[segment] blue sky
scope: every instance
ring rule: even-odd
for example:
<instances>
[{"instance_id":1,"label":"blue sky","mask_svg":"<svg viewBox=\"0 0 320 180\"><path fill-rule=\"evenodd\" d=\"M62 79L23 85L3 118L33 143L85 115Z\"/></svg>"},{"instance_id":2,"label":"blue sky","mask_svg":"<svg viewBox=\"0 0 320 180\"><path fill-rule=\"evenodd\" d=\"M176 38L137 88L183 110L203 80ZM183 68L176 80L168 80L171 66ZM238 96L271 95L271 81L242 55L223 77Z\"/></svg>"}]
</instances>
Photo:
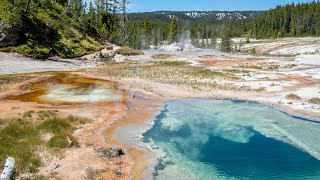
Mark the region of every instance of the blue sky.
<instances>
[{"instance_id":1,"label":"blue sky","mask_svg":"<svg viewBox=\"0 0 320 180\"><path fill-rule=\"evenodd\" d=\"M185 10L202 10L206 11L217 10L264 10L272 8L278 5L285 4L293 2L312 2L312 0L129 0L131 4L130 7L131 12L153 11L164 10L176 10L180 11Z\"/></svg>"}]
</instances>

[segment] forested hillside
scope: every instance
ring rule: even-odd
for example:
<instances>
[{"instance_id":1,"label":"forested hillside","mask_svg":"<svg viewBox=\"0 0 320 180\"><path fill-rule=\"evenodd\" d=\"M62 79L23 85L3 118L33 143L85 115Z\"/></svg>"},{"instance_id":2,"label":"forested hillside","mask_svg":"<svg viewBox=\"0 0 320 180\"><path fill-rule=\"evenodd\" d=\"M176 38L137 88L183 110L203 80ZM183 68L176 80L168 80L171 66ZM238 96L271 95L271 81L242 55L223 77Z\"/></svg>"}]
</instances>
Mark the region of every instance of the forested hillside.
<instances>
[{"instance_id":1,"label":"forested hillside","mask_svg":"<svg viewBox=\"0 0 320 180\"><path fill-rule=\"evenodd\" d=\"M291 4L284 6L280 6L263 14L256 19L253 26L253 32L255 36L259 38L274 37L299 36L320 36L320 2L311 2L313 3Z\"/></svg>"},{"instance_id":2,"label":"forested hillside","mask_svg":"<svg viewBox=\"0 0 320 180\"><path fill-rule=\"evenodd\" d=\"M320 3L318 2L306 3L290 4L283 6L279 6L273 9L263 12L259 11L255 12L250 11L236 12L200 12L196 11L192 12L169 12L137 13L129 14L128 18L130 23L129 34L134 34L134 36L129 37L131 46L137 48L145 47L149 44L158 45L167 41L170 33L170 24L173 18L177 20L178 37L184 38L185 34L190 32L192 42L195 46L208 48L215 46L215 41L217 37L229 37L261 38L294 37L307 36L320 36ZM214 41L210 42L212 38Z\"/></svg>"},{"instance_id":3,"label":"forested hillside","mask_svg":"<svg viewBox=\"0 0 320 180\"><path fill-rule=\"evenodd\" d=\"M29 56L40 58L56 55L63 57L77 57L101 49L106 42L114 43L120 45L128 45L133 48L140 49L178 41L184 39L190 39L194 46L205 48L216 48L216 39L224 37L228 39L232 37L261 38L271 38L295 36L320 36L320 2L292 4L277 7L266 12L256 11L246 11L224 12L217 11L207 12L196 11L174 12L164 11L126 14L127 0L95 0L87 4L82 0L1 0L0 5L0 50L17 52Z\"/></svg>"},{"instance_id":4,"label":"forested hillside","mask_svg":"<svg viewBox=\"0 0 320 180\"><path fill-rule=\"evenodd\" d=\"M101 49L104 41L121 44L126 37L125 23L126 19L125 13L126 5L126 0L119 1L117 0L100 0L94 1L95 3L86 4L81 0L0 0L0 20L1 38L0 48L4 51L14 51L29 56L39 58L44 58L53 55L58 55L62 57L77 57Z\"/></svg>"}]
</instances>

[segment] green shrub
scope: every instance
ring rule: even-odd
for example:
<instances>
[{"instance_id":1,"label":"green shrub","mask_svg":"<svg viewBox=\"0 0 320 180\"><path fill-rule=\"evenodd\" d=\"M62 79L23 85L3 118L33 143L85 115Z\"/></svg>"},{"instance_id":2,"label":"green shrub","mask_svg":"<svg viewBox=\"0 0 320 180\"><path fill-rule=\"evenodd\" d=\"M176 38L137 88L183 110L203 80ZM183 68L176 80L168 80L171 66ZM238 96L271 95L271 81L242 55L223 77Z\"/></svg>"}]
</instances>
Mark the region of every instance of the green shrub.
<instances>
[{"instance_id":1,"label":"green shrub","mask_svg":"<svg viewBox=\"0 0 320 180\"><path fill-rule=\"evenodd\" d=\"M52 49L48 47L44 46L41 45L36 42L31 42L27 44L18 45L20 46L11 47L11 51L13 51L28 57L32 57L40 59L49 57L52 51ZM32 45L29 44L33 43L32 44Z\"/></svg>"},{"instance_id":2,"label":"green shrub","mask_svg":"<svg viewBox=\"0 0 320 180\"><path fill-rule=\"evenodd\" d=\"M140 50L133 49L127 46L123 46L125 47L122 47L116 51L116 54L124 55L124 56L139 55L143 55L144 53Z\"/></svg>"}]
</instances>

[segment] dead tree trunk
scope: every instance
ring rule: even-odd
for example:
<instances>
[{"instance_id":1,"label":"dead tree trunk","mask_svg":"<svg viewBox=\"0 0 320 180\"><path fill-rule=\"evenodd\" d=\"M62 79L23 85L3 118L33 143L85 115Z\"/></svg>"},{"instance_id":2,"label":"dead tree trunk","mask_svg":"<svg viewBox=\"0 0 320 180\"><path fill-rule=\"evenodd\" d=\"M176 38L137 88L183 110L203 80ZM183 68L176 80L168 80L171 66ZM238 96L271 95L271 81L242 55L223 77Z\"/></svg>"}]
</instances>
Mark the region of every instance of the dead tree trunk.
<instances>
[{"instance_id":1,"label":"dead tree trunk","mask_svg":"<svg viewBox=\"0 0 320 180\"><path fill-rule=\"evenodd\" d=\"M5 166L1 174L0 179L1 180L10 180L13 173L15 160L13 159L15 158L9 157L8 157L5 163Z\"/></svg>"}]
</instances>

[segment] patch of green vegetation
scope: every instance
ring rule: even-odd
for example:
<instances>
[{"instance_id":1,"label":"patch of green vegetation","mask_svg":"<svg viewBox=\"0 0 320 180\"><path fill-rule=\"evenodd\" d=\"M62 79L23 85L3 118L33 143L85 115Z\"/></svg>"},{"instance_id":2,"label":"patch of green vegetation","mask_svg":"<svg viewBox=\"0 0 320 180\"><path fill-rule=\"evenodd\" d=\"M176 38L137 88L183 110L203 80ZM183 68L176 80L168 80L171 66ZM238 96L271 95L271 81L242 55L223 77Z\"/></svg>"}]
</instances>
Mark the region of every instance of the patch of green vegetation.
<instances>
[{"instance_id":1,"label":"patch of green vegetation","mask_svg":"<svg viewBox=\"0 0 320 180\"><path fill-rule=\"evenodd\" d=\"M61 39L56 49L57 54L61 57L68 58L72 58L77 57L100 50L102 47L101 43L95 40L91 37L84 36L79 32L75 29L72 28L59 31L59 33L61 37Z\"/></svg>"},{"instance_id":2,"label":"patch of green vegetation","mask_svg":"<svg viewBox=\"0 0 320 180\"><path fill-rule=\"evenodd\" d=\"M47 47L47 46L42 45L32 41L30 41L25 44L20 45L11 47L10 50L11 51L16 52L25 56L30 57L38 58L39 59L49 57L50 53L51 53L52 49Z\"/></svg>"},{"instance_id":3,"label":"patch of green vegetation","mask_svg":"<svg viewBox=\"0 0 320 180\"><path fill-rule=\"evenodd\" d=\"M190 66L171 66L161 65L160 62L154 62L147 64L141 65L140 63L139 65L142 69L138 71L134 71L128 70L128 66L127 62L125 63L111 64L105 67L100 71L97 72L103 74L103 75L120 79L123 78L138 78L160 83L178 86L178 87L189 88L211 92L217 89L224 90L252 91L257 91L248 87L249 88L240 88L228 83L223 84L219 84L214 80L220 78L226 79L235 80L240 78L232 74L221 71L216 71L206 70L202 68L198 67ZM142 88L148 91L154 91L154 89L151 89L146 85L141 86L137 85L131 85L132 88Z\"/></svg>"},{"instance_id":4,"label":"patch of green vegetation","mask_svg":"<svg viewBox=\"0 0 320 180\"><path fill-rule=\"evenodd\" d=\"M123 46L125 47L122 47L116 51L116 54L124 55L125 56L138 55L142 55L144 54L141 50L133 49L127 46Z\"/></svg>"},{"instance_id":5,"label":"patch of green vegetation","mask_svg":"<svg viewBox=\"0 0 320 180\"><path fill-rule=\"evenodd\" d=\"M295 94L288 94L286 97L286 99L293 100L301 100L301 97Z\"/></svg>"},{"instance_id":6,"label":"patch of green vegetation","mask_svg":"<svg viewBox=\"0 0 320 180\"><path fill-rule=\"evenodd\" d=\"M298 54L289 54L291 55L287 54L289 55L282 54L284 55L278 54L274 54L263 53L259 54L254 54L252 55L256 56L254 55L259 56L263 55L261 56L272 57L286 57L291 58L289 57L294 57Z\"/></svg>"},{"instance_id":7,"label":"patch of green vegetation","mask_svg":"<svg viewBox=\"0 0 320 180\"><path fill-rule=\"evenodd\" d=\"M42 146L46 145L46 147L59 150L65 148L78 145L76 138L72 137L72 131L80 125L88 122L87 119L71 116L63 118L59 117L54 111L41 111L37 113L33 111L29 111L24 113L23 117L20 119L1 120L0 133L0 162L2 165L8 156L15 158L16 162L16 167L15 171L18 173L32 173L37 172L37 170L41 165L41 160L38 154L37 149ZM53 138L52 136L47 143L40 136L47 133L53 133ZM44 115L42 120L33 119L34 114L40 116L40 114Z\"/></svg>"},{"instance_id":8,"label":"patch of green vegetation","mask_svg":"<svg viewBox=\"0 0 320 180\"><path fill-rule=\"evenodd\" d=\"M210 76L221 76L224 74L221 72L215 71L207 69L203 70L200 70L196 72L198 75L209 77Z\"/></svg>"},{"instance_id":9,"label":"patch of green vegetation","mask_svg":"<svg viewBox=\"0 0 320 180\"><path fill-rule=\"evenodd\" d=\"M39 127L42 131L47 132L53 133L54 135L47 143L47 147L52 148L58 149L65 148L78 145L76 138L71 135L76 126L87 123L89 121L86 119L73 116L69 116L65 118L63 118L55 117L42 123Z\"/></svg>"},{"instance_id":10,"label":"patch of green vegetation","mask_svg":"<svg viewBox=\"0 0 320 180\"><path fill-rule=\"evenodd\" d=\"M266 88L265 87L261 87L257 89L254 90L257 92L261 92L266 91Z\"/></svg>"},{"instance_id":11,"label":"patch of green vegetation","mask_svg":"<svg viewBox=\"0 0 320 180\"><path fill-rule=\"evenodd\" d=\"M35 153L37 146L39 146L43 143L40 137L40 134L36 127L30 122L23 120L21 120L10 124L4 128L0 130L0 161L2 165L8 156L14 157L16 162L16 172L27 172L34 173L41 164L39 157Z\"/></svg>"},{"instance_id":12,"label":"patch of green vegetation","mask_svg":"<svg viewBox=\"0 0 320 180\"><path fill-rule=\"evenodd\" d=\"M70 131L72 130L72 126L70 122L66 121L66 119L56 118L52 119L51 119L44 122L39 126L40 129L46 132L50 132L52 133L57 134Z\"/></svg>"},{"instance_id":13,"label":"patch of green vegetation","mask_svg":"<svg viewBox=\"0 0 320 180\"><path fill-rule=\"evenodd\" d=\"M160 64L164 65L175 66L179 66L191 64L189 62L183 61L161 61Z\"/></svg>"},{"instance_id":14,"label":"patch of green vegetation","mask_svg":"<svg viewBox=\"0 0 320 180\"><path fill-rule=\"evenodd\" d=\"M47 111L42 110L38 112L38 119L42 120L49 119L57 118L58 116L57 111L55 110L45 110Z\"/></svg>"},{"instance_id":15,"label":"patch of green vegetation","mask_svg":"<svg viewBox=\"0 0 320 180\"><path fill-rule=\"evenodd\" d=\"M64 58L69 58L78 57L98 50L103 47L102 43L89 36L97 36L93 34L89 34L85 33L86 30L83 24L84 20L79 23L79 19L75 19L67 13L70 9L67 10L64 3L58 3L55 1L27 1L13 0L11 1L4 1L0 9L0 20L13 26L20 35L18 42L16 45L3 48L0 49L0 51L12 52L16 52L25 56L42 59L53 55L57 55ZM27 8L22 8L26 6Z\"/></svg>"},{"instance_id":16,"label":"patch of green vegetation","mask_svg":"<svg viewBox=\"0 0 320 180\"><path fill-rule=\"evenodd\" d=\"M308 102L312 104L320 104L320 98L311 98L311 100L310 98Z\"/></svg>"},{"instance_id":17,"label":"patch of green vegetation","mask_svg":"<svg viewBox=\"0 0 320 180\"><path fill-rule=\"evenodd\" d=\"M173 57L173 55L171 54L155 54L151 56L153 57L151 58L156 59L167 59L171 57Z\"/></svg>"},{"instance_id":18,"label":"patch of green vegetation","mask_svg":"<svg viewBox=\"0 0 320 180\"><path fill-rule=\"evenodd\" d=\"M47 147L52 148L67 148L69 145L68 140L68 136L65 134L56 134L58 135L54 135L47 143Z\"/></svg>"},{"instance_id":19,"label":"patch of green vegetation","mask_svg":"<svg viewBox=\"0 0 320 180\"><path fill-rule=\"evenodd\" d=\"M205 78L209 78L222 77L234 79L237 79L237 77L236 77L231 74L218 71L216 71L208 69L201 69L192 73L196 75L194 76Z\"/></svg>"}]
</instances>

